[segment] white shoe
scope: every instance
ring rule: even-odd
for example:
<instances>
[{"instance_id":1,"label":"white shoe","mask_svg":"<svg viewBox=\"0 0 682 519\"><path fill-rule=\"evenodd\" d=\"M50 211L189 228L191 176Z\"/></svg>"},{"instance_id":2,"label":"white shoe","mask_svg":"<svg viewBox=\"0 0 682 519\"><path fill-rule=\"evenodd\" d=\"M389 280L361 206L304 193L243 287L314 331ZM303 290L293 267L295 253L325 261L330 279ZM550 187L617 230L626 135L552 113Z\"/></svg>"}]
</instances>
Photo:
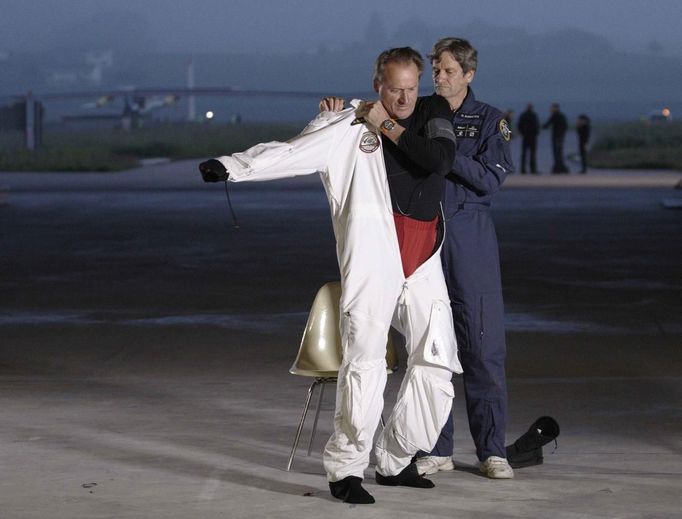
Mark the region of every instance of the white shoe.
<instances>
[{"instance_id":1,"label":"white shoe","mask_svg":"<svg viewBox=\"0 0 682 519\"><path fill-rule=\"evenodd\" d=\"M480 463L479 470L489 478L496 479L510 479L514 477L513 469L505 458L494 456L490 456L485 461Z\"/></svg>"},{"instance_id":2,"label":"white shoe","mask_svg":"<svg viewBox=\"0 0 682 519\"><path fill-rule=\"evenodd\" d=\"M415 463L419 474L426 475L434 474L440 471L450 471L454 470L454 462L450 456L426 456L417 459Z\"/></svg>"}]
</instances>

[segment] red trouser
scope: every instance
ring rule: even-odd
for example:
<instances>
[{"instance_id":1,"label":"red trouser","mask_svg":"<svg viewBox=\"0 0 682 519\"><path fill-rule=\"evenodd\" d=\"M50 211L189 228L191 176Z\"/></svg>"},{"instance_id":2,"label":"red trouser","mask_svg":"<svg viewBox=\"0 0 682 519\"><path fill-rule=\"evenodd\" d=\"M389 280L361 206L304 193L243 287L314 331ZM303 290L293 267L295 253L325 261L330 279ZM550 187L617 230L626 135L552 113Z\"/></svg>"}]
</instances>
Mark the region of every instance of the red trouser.
<instances>
[{"instance_id":1,"label":"red trouser","mask_svg":"<svg viewBox=\"0 0 682 519\"><path fill-rule=\"evenodd\" d=\"M404 274L407 279L418 267L432 255L436 243L438 216L430 221L423 221L417 220L398 214L394 213L394 218L397 235Z\"/></svg>"}]
</instances>

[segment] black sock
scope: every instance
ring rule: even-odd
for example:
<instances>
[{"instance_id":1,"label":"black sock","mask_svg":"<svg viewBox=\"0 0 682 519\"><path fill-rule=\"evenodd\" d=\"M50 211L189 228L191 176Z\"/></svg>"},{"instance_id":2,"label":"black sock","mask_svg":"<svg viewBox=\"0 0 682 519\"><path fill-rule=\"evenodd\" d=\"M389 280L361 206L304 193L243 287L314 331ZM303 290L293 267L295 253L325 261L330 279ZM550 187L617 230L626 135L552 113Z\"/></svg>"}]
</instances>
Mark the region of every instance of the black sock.
<instances>
[{"instance_id":1,"label":"black sock","mask_svg":"<svg viewBox=\"0 0 682 519\"><path fill-rule=\"evenodd\" d=\"M361 486L362 478L354 476L347 476L347 477L336 482L330 482L329 485L332 496L336 498L340 499L344 502L354 504L370 504L375 503L375 499Z\"/></svg>"},{"instance_id":2,"label":"black sock","mask_svg":"<svg viewBox=\"0 0 682 519\"><path fill-rule=\"evenodd\" d=\"M376 482L381 485L392 486L405 486L419 488L432 488L435 486L433 482L419 474L415 463L411 463L401 471L398 475L392 476L384 476L376 472Z\"/></svg>"}]
</instances>

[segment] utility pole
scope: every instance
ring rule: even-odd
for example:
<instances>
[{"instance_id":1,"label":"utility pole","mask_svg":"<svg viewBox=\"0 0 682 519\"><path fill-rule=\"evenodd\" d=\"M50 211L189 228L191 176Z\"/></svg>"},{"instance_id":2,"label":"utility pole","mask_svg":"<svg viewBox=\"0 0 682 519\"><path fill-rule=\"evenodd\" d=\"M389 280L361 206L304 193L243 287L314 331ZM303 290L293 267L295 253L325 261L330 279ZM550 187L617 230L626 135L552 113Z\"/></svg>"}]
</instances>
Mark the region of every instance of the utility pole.
<instances>
[{"instance_id":1,"label":"utility pole","mask_svg":"<svg viewBox=\"0 0 682 519\"><path fill-rule=\"evenodd\" d=\"M187 86L188 90L194 90L194 71L193 60L190 58L187 69ZM195 96L191 94L188 98L188 121L192 122L196 120Z\"/></svg>"},{"instance_id":2,"label":"utility pole","mask_svg":"<svg viewBox=\"0 0 682 519\"><path fill-rule=\"evenodd\" d=\"M35 150L36 145L35 132L35 128L34 124L35 120L35 101L33 100L32 91L28 91L26 98L25 113L25 136L26 148L30 151Z\"/></svg>"}]
</instances>

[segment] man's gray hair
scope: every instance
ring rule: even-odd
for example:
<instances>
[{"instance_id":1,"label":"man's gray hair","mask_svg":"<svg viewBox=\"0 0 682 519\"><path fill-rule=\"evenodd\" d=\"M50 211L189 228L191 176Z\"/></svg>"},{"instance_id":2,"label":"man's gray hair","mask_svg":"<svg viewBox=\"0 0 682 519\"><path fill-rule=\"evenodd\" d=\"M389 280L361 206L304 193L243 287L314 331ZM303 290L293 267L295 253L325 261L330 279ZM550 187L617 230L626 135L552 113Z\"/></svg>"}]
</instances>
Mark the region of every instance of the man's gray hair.
<instances>
[{"instance_id":1,"label":"man's gray hair","mask_svg":"<svg viewBox=\"0 0 682 519\"><path fill-rule=\"evenodd\" d=\"M383 79L384 70L387 64L392 63L408 64L413 63L417 66L420 76L423 71L424 65L423 59L420 53L410 47L402 47L389 49L381 53L375 61L373 80L381 82Z\"/></svg>"}]
</instances>

